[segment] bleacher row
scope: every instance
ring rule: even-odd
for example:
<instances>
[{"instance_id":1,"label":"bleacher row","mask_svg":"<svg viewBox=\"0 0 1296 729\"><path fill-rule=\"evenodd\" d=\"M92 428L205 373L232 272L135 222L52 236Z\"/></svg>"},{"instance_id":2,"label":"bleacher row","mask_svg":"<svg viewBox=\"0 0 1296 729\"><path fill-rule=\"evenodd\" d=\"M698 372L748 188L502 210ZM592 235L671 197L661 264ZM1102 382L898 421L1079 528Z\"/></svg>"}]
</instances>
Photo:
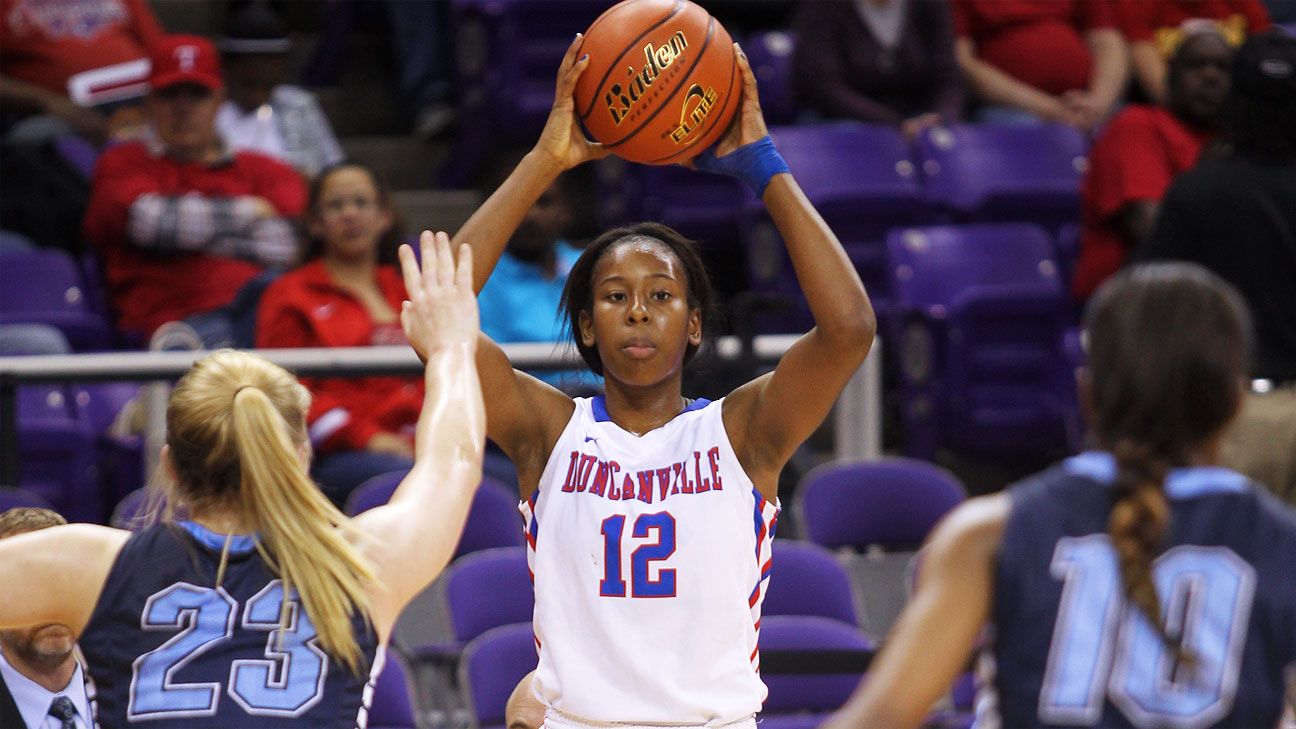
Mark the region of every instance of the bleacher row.
<instances>
[{"instance_id":1,"label":"bleacher row","mask_svg":"<svg viewBox=\"0 0 1296 729\"><path fill-rule=\"evenodd\" d=\"M867 463L825 464L804 476L791 506L805 541L781 537L774 542L773 574L763 606L759 637L763 651L795 650L870 651L880 643L906 601L917 563L916 551L936 521L965 498L964 486L951 473L923 461L892 457ZM487 478L477 493L453 561L444 574L406 608L392 636L391 664L378 689L373 722L381 726L410 726L399 719L414 706L431 725L501 726L505 703L515 684L535 666L534 636L530 625L534 596L514 491ZM812 675L774 670L763 673L771 694L760 717L763 726L787 729L815 726L846 701L863 671ZM405 473L397 472L372 478L352 494L346 509L351 516L387 502ZM946 727L970 724L970 679L964 679L932 722ZM137 490L116 508L112 523L127 529L136 525L145 499ZM11 489L0 491L0 510L16 504L40 505L39 496ZM413 705L399 687L408 679L418 697Z\"/></svg>"}]
</instances>

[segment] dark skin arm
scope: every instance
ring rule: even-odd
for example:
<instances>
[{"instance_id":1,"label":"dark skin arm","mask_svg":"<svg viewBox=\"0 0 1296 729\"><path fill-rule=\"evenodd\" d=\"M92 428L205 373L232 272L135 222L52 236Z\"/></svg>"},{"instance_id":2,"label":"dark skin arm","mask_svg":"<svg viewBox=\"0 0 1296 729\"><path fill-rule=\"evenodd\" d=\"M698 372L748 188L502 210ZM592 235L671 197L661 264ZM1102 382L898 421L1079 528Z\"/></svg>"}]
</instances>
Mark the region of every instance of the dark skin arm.
<instances>
[{"instance_id":1,"label":"dark skin arm","mask_svg":"<svg viewBox=\"0 0 1296 729\"><path fill-rule=\"evenodd\" d=\"M724 402L724 425L743 468L766 499L773 500L777 495L778 474L797 447L823 422L842 389L861 364L873 343L877 319L861 282L838 240L805 196L790 173L776 174L762 195L762 201L783 238L816 325L794 343L783 356L775 370L736 389ZM715 154L721 156L760 139L768 133L760 108L755 79L744 54L738 55L743 75L743 102L736 122L719 144Z\"/></svg>"},{"instance_id":2,"label":"dark skin arm","mask_svg":"<svg viewBox=\"0 0 1296 729\"><path fill-rule=\"evenodd\" d=\"M1125 232L1137 245L1147 240L1153 229L1160 207L1158 202L1150 200L1140 200L1129 203L1120 210L1120 222Z\"/></svg>"},{"instance_id":3,"label":"dark skin arm","mask_svg":"<svg viewBox=\"0 0 1296 729\"><path fill-rule=\"evenodd\" d=\"M587 140L574 120L572 90L589 61L576 56L584 37L578 35L567 51L558 71L554 108L536 146L454 236L454 248L463 243L470 244L476 263L473 280L474 290L480 293L514 232L537 201L563 171L608 154L601 146ZM478 342L476 362L486 401L488 436L497 443L517 466L523 499L529 497L537 485L550 452L575 408L570 397L553 387L513 368L501 348L483 334Z\"/></svg>"},{"instance_id":4,"label":"dark skin arm","mask_svg":"<svg viewBox=\"0 0 1296 729\"><path fill-rule=\"evenodd\" d=\"M992 607L994 565L1011 503L1004 494L972 499L955 510L939 524L926 547L918 587L869 672L867 681L861 684L849 702L825 725L823 729L849 729L868 727L920 727L934 703L948 690L954 678L964 669Z\"/></svg>"}]
</instances>

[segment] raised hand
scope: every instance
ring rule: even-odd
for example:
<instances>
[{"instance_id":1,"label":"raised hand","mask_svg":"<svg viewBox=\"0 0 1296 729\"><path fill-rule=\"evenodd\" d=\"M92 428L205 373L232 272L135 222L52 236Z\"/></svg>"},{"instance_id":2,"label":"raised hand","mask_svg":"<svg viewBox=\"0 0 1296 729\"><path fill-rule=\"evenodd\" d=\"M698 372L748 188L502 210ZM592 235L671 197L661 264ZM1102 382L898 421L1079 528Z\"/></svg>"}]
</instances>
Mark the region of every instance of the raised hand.
<instances>
[{"instance_id":1,"label":"raised hand","mask_svg":"<svg viewBox=\"0 0 1296 729\"><path fill-rule=\"evenodd\" d=\"M741 104L730 125L713 150L715 157L722 157L741 146L760 140L769 133L760 106L756 79L745 54L735 42L734 48L742 79L742 97Z\"/></svg>"},{"instance_id":2,"label":"raised hand","mask_svg":"<svg viewBox=\"0 0 1296 729\"><path fill-rule=\"evenodd\" d=\"M560 65L557 78L554 104L536 146L536 150L542 152L553 160L564 171L587 161L599 159L610 154L603 146L586 138L575 118L573 93L578 79L590 62L587 54L576 58L584 39L583 34L577 34L567 51Z\"/></svg>"},{"instance_id":3,"label":"raised hand","mask_svg":"<svg viewBox=\"0 0 1296 729\"><path fill-rule=\"evenodd\" d=\"M410 246L401 245L399 256L408 299L402 304L401 323L407 337L414 348L423 355L429 355L442 348L463 344L475 350L479 332L479 314L472 281L472 249L467 243L460 246L457 264L450 250L450 241L447 233L425 231L420 236L421 264L417 261Z\"/></svg>"}]
</instances>

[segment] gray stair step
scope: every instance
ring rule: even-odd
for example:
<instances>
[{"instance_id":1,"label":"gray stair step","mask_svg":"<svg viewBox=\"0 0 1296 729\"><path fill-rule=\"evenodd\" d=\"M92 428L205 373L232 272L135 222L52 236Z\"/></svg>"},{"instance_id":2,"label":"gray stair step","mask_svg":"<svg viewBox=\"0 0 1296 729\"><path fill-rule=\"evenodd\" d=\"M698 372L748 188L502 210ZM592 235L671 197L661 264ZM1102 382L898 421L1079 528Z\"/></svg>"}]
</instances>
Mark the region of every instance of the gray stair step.
<instances>
[{"instance_id":1,"label":"gray stair step","mask_svg":"<svg viewBox=\"0 0 1296 729\"><path fill-rule=\"evenodd\" d=\"M393 193L393 203L400 212L406 235L414 235L423 230L444 231L453 234L462 226L481 203L481 197L475 190L406 190Z\"/></svg>"},{"instance_id":2,"label":"gray stair step","mask_svg":"<svg viewBox=\"0 0 1296 729\"><path fill-rule=\"evenodd\" d=\"M411 135L368 135L343 137L339 140L348 158L369 165L395 190L420 190L433 186L437 167L444 157L444 145L430 145Z\"/></svg>"}]
</instances>

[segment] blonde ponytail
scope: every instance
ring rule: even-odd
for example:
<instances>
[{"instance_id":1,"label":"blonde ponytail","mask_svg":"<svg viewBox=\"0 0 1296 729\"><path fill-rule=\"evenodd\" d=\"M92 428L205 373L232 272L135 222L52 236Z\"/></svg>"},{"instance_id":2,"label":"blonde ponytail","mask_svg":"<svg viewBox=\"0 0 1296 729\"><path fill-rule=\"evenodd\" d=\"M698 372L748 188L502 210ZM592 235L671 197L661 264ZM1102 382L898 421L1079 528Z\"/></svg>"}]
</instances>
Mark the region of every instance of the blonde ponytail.
<instances>
[{"instance_id":1,"label":"blonde ponytail","mask_svg":"<svg viewBox=\"0 0 1296 729\"><path fill-rule=\"evenodd\" d=\"M351 624L354 616L369 621L369 604L365 584L373 579L373 569L359 549L345 539L350 521L327 500L308 476L298 449L307 447L305 418L310 396L291 374L263 358L247 353L223 349L199 361L177 384L167 408L167 440L177 481L166 496L168 519L181 512L196 516L212 511L228 511L240 515L245 525L258 531L257 548L271 570L282 580L284 595L296 594L314 626L323 650L358 676L367 670ZM287 620L288 604L285 600L281 620Z\"/></svg>"},{"instance_id":2,"label":"blonde ponytail","mask_svg":"<svg viewBox=\"0 0 1296 729\"><path fill-rule=\"evenodd\" d=\"M323 649L357 674L361 673L362 657L354 635L351 617L358 614L368 617L368 600L362 582L373 577L371 569L359 550L344 538L339 529L347 520L318 489L306 472L284 423L266 394L254 387L244 387L234 396L233 421L240 465L240 495L247 514L259 531L258 551L282 580L285 596L295 590L314 624Z\"/></svg>"}]
</instances>

